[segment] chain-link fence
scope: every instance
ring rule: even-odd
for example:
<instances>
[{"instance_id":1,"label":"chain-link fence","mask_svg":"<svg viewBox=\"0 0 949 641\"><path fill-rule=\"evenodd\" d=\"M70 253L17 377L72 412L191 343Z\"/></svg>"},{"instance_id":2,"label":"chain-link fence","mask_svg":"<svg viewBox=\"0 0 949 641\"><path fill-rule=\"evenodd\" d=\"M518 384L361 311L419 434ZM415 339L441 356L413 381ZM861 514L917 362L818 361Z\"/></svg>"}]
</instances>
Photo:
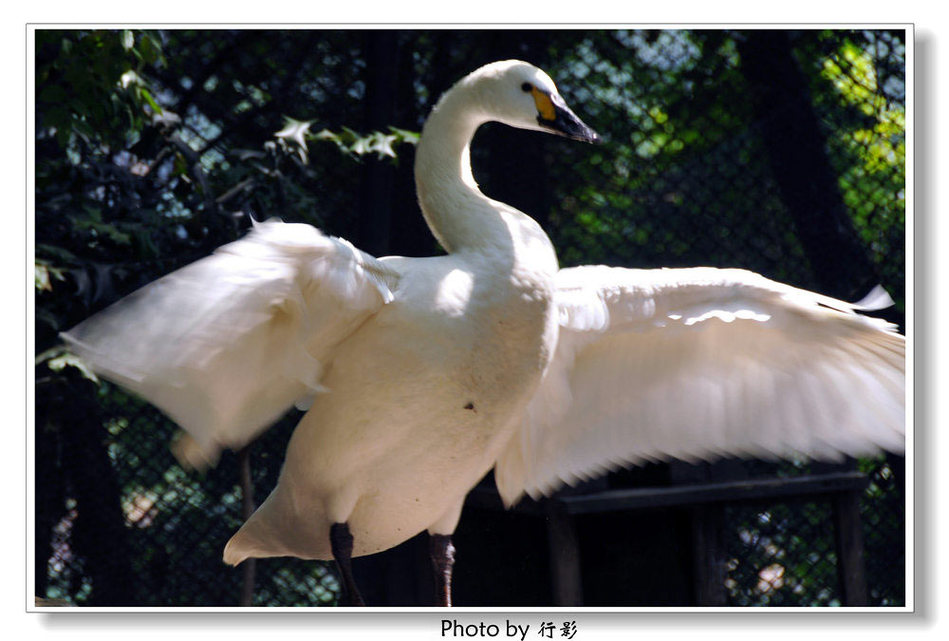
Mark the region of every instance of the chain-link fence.
<instances>
[{"instance_id":1,"label":"chain-link fence","mask_svg":"<svg viewBox=\"0 0 949 641\"><path fill-rule=\"evenodd\" d=\"M842 530L853 525L839 519L837 500L847 495L817 493L809 497L797 497L789 501L730 505L726 508L727 536L727 578L725 582L730 605L814 606L819 605L847 605L845 579L841 574L841 555L846 553L842 546L854 544L842 541ZM858 545L862 545L864 566L857 569L865 573L860 604L879 606L903 605L905 569L903 493L896 485L896 468L901 467L901 459L882 459L860 461L859 471L867 477L865 485L859 483L859 506ZM795 470L790 476L799 478L800 470Z\"/></svg>"},{"instance_id":2,"label":"chain-link fence","mask_svg":"<svg viewBox=\"0 0 949 641\"><path fill-rule=\"evenodd\" d=\"M704 265L744 267L788 283L853 299L881 281L898 302L891 319L900 323L903 310L904 130L904 35L902 31L708 32L630 30L606 33L563 32L530 51L551 58L548 69L576 111L608 140L596 150L557 146L558 158L528 145L491 155L491 141L514 133L492 131L475 143L475 170L487 193L534 213L546 226L564 264L601 263L642 267ZM176 429L160 412L109 384L94 385L72 368L46 364L37 369L35 478L36 504L35 574L38 597L71 604L165 606L237 605L251 582L253 605L323 605L335 603L339 589L331 564L287 559L257 560L253 571L223 565L222 546L243 521L241 460L227 452L217 467L203 475L182 470L168 450ZM818 491L806 496L760 496L754 501L718 498L722 572L717 583L729 605L846 605L841 555L848 554L833 494ZM902 458L889 457L846 464L841 470L863 473L858 484L862 570L869 605L903 605L905 525ZM399 54L416 73L409 111L432 103L432 93L442 89L429 57L451 45L458 68L480 40L516 41L515 34L398 32ZM283 419L248 450L253 492L258 503L275 484L288 436L299 415ZM631 591L627 605L685 605L700 602L694 590L672 586L666 601L640 596L657 577L646 574L632 579L647 587ZM738 479L789 478L820 474L802 463L745 465ZM653 473L650 479L635 471L610 477L610 487L681 486L668 471ZM202 122L222 120L194 108L184 116L189 127L200 133ZM392 175L410 185L410 148ZM396 581L392 601L413 604L416 596ZM545 153L545 162L528 169L520 153ZM693 570L680 571L682 586L700 581ZM548 568L538 567L532 581L546 586ZM584 582L596 580L596 570L584 564ZM538 587L538 603L551 602L550 592ZM419 216L408 197L405 218ZM402 212L393 210L393 229L399 229ZM628 534L616 550L633 548ZM581 559L595 556L580 544ZM462 518L479 518L477 506ZM540 202L517 201L542 194ZM668 527L682 529L673 516Z\"/></svg>"}]
</instances>

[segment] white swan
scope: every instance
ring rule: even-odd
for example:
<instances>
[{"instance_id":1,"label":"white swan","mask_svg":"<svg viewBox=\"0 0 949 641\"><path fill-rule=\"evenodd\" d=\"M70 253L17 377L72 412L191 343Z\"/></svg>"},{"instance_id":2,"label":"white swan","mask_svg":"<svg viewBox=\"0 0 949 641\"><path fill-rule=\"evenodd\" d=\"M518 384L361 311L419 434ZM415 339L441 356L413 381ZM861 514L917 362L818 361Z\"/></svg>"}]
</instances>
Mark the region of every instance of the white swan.
<instances>
[{"instance_id":1,"label":"white swan","mask_svg":"<svg viewBox=\"0 0 949 641\"><path fill-rule=\"evenodd\" d=\"M670 457L705 460L723 455L836 457L904 448L904 340L891 325L853 313L856 306L772 282L750 272L718 269L640 270L596 266L559 270L554 248L534 219L481 193L470 172L469 143L477 127L490 120L590 141L597 136L565 106L549 76L527 63L506 60L483 67L461 80L441 98L424 127L415 162L419 201L428 224L450 255L430 258L374 258L307 225L264 222L243 238L139 291L65 334L66 342L97 371L143 395L192 434L183 455L213 461L222 447L241 448L295 402L308 397L314 403L292 435L277 488L225 546L224 561L234 565L250 557L290 556L339 560L349 589L348 556L369 554L392 547L425 529L432 533L444 602L448 601L453 533L467 492L493 467L504 502L510 505L526 492L534 497L617 466Z\"/></svg>"}]
</instances>

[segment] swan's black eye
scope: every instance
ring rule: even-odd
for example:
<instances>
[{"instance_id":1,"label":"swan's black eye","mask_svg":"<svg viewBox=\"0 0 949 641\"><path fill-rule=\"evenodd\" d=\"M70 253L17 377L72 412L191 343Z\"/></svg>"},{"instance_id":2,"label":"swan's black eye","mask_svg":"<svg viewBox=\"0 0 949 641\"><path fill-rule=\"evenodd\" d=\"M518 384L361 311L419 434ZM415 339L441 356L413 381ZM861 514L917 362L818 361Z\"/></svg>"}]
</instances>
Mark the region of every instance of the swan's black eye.
<instances>
[{"instance_id":1,"label":"swan's black eye","mask_svg":"<svg viewBox=\"0 0 949 641\"><path fill-rule=\"evenodd\" d=\"M533 87L532 86L529 82L524 82L521 86L522 91L526 92L530 92L531 91Z\"/></svg>"}]
</instances>

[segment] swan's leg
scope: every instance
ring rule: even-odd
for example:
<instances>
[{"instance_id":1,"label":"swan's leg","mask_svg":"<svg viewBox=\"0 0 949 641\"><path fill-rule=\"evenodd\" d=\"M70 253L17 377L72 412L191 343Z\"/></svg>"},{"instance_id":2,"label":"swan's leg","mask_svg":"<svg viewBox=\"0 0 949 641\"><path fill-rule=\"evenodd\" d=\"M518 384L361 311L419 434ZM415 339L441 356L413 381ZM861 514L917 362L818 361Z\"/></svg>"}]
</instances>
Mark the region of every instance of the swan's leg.
<instances>
[{"instance_id":1,"label":"swan's leg","mask_svg":"<svg viewBox=\"0 0 949 641\"><path fill-rule=\"evenodd\" d=\"M451 607L451 582L454 559L455 549L451 541L451 535L430 534L430 554L434 571L436 606Z\"/></svg>"},{"instance_id":2,"label":"swan's leg","mask_svg":"<svg viewBox=\"0 0 949 641\"><path fill-rule=\"evenodd\" d=\"M451 607L451 585L452 573L455 557L455 549L451 541L451 535L454 531L459 520L464 501L464 496L457 503L428 528L430 539L430 555L433 565L435 581L436 605L447 607Z\"/></svg>"},{"instance_id":3,"label":"swan's leg","mask_svg":"<svg viewBox=\"0 0 949 641\"><path fill-rule=\"evenodd\" d=\"M330 529L330 538L332 553L337 565L343 585L343 601L345 605L364 606L365 604L357 587L353 576L351 562L353 546L353 537L346 522L333 524Z\"/></svg>"}]
</instances>

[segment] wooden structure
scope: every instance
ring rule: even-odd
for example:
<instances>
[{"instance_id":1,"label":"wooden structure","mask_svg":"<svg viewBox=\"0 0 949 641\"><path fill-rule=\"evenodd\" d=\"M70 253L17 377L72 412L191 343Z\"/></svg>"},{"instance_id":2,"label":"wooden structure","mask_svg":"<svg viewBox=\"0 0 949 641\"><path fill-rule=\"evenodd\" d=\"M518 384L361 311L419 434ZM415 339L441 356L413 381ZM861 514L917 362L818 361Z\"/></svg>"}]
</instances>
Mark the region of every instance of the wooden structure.
<instances>
[{"instance_id":1,"label":"wooden structure","mask_svg":"<svg viewBox=\"0 0 949 641\"><path fill-rule=\"evenodd\" d=\"M550 595L548 604L557 606L620 605L618 601L603 601L605 589L598 589L597 584L613 582L608 557L592 561L598 567L586 568L584 560L599 538L612 553L619 548L609 540L626 538L629 554L655 555L665 570L650 576L631 576L626 580L643 585L638 592L647 600L626 605L729 606L726 589L726 553L723 531L726 505L767 504L802 500L831 503L840 598L844 606L868 605L859 501L868 481L862 473L850 470L831 470L798 477L693 482L661 487L593 490L580 493L567 492L540 502L524 501L513 513L536 521L533 527L514 517L509 538L523 536L541 524L546 531ZM494 489L482 484L470 495L466 509L469 520L491 518L490 513L500 514L504 509ZM485 567L491 562L480 555L474 564L486 577L498 576ZM642 528L654 528L664 534L650 546L650 536ZM459 543L460 559L465 557L466 534L461 534ZM632 524L625 537L616 531L623 523ZM626 559L614 558L617 567L628 567ZM655 595L648 594L651 580L657 585ZM606 577L595 576L605 570Z\"/></svg>"}]
</instances>

